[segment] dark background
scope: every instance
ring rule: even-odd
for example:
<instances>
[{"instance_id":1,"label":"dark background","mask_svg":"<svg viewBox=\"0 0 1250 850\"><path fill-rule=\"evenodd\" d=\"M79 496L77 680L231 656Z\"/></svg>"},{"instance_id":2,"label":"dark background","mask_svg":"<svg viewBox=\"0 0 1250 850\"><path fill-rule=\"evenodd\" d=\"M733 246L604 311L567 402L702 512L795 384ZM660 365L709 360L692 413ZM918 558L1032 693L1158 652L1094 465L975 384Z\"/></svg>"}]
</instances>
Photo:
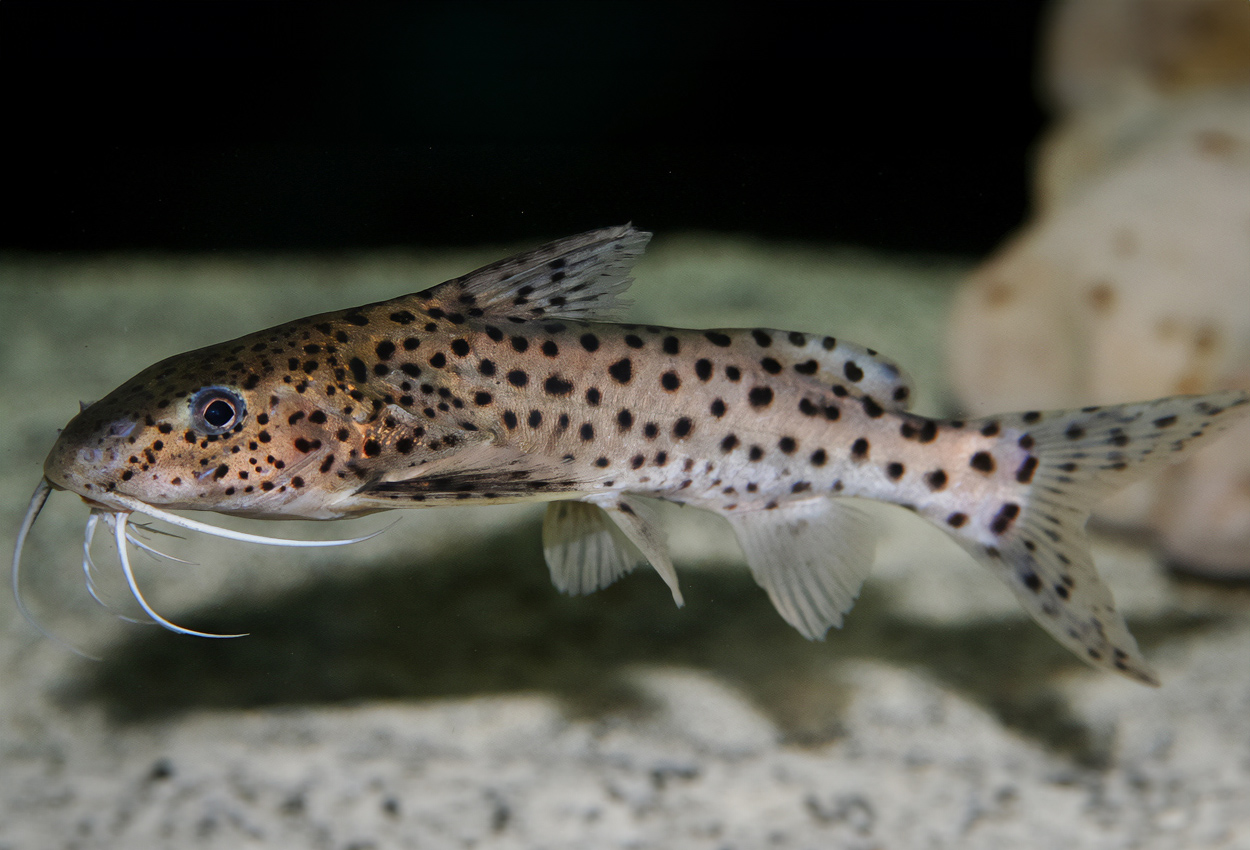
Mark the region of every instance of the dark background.
<instances>
[{"instance_id":1,"label":"dark background","mask_svg":"<svg viewBox=\"0 0 1250 850\"><path fill-rule=\"evenodd\" d=\"M909 251L979 254L991 248L1026 215L1028 156L1044 120L1033 79L1044 4L1025 0L871 0L821 3L469 2L404 3L170 2L29 3L6 0L0 4L0 59L4 74L4 197L0 249L70 252L108 250L334 250L405 245L459 245L551 237L629 220L654 231L701 229Z\"/></svg>"}]
</instances>

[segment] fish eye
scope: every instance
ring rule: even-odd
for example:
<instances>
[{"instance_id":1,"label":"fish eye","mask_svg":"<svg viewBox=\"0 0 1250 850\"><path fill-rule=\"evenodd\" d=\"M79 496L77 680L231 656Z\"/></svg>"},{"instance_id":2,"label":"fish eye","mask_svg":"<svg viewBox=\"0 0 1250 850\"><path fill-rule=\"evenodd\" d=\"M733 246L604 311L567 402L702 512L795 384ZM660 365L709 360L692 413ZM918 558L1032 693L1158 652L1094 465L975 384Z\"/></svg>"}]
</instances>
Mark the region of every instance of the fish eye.
<instances>
[{"instance_id":1,"label":"fish eye","mask_svg":"<svg viewBox=\"0 0 1250 850\"><path fill-rule=\"evenodd\" d=\"M208 435L219 435L227 432L243 419L246 413L246 406L242 397L232 390L220 387L207 387L194 394L191 399L191 413L193 428Z\"/></svg>"}]
</instances>

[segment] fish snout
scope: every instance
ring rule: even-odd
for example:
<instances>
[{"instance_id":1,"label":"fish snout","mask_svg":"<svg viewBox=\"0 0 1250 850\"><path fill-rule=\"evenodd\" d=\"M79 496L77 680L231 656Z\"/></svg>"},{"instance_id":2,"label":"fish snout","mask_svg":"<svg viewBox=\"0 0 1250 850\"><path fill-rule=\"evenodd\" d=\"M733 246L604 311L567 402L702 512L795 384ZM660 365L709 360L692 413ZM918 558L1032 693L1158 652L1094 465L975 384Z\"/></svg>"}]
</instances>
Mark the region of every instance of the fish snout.
<instances>
[{"instance_id":1,"label":"fish snout","mask_svg":"<svg viewBox=\"0 0 1250 850\"><path fill-rule=\"evenodd\" d=\"M138 421L130 417L99 420L89 416L86 410L65 426L44 462L44 475L56 486L86 497L98 496L112 479L116 466L126 460L126 440L138 427Z\"/></svg>"}]
</instances>

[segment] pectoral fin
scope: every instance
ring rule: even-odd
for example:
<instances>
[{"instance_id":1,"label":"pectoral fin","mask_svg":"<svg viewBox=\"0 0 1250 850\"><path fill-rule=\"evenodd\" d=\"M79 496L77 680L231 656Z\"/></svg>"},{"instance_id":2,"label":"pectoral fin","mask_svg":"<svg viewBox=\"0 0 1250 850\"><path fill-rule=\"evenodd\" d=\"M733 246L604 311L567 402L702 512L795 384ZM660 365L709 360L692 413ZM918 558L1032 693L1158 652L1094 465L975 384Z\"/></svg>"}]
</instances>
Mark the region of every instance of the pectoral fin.
<instances>
[{"instance_id":1,"label":"pectoral fin","mask_svg":"<svg viewBox=\"0 0 1250 850\"><path fill-rule=\"evenodd\" d=\"M422 428L419 442L411 440L408 453L393 449L398 440L413 434L411 415L400 409L388 406L383 422L393 422L393 427L380 426L369 433L382 448L382 456L372 470L365 461L358 464L363 474L361 487L350 496L353 510L386 510L406 503L428 505L472 499L476 502L508 502L576 498L577 483L571 479L559 461L500 441L490 432L429 425Z\"/></svg>"}]
</instances>

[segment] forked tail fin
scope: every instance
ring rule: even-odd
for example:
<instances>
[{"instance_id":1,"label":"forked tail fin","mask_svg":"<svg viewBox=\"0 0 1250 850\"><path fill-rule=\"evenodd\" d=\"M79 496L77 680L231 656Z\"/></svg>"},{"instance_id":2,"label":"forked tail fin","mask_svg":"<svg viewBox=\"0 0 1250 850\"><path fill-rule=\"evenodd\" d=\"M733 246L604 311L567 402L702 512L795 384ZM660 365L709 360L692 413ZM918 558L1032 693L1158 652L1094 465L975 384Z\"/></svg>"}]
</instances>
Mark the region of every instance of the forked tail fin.
<instances>
[{"instance_id":1,"label":"forked tail fin","mask_svg":"<svg viewBox=\"0 0 1250 850\"><path fill-rule=\"evenodd\" d=\"M1234 391L1199 397L1176 397L1141 403L1060 412L1013 414L968 424L1000 433L997 456L1001 468L995 496L963 521L942 525L958 542L1005 581L1032 617L1059 641L1093 665L1111 669L1148 684L1159 685L1158 677L1144 660L1107 587L1095 570L1084 528L1093 506L1102 498L1176 460L1179 453L1221 431L1250 411L1250 392Z\"/></svg>"}]
</instances>

